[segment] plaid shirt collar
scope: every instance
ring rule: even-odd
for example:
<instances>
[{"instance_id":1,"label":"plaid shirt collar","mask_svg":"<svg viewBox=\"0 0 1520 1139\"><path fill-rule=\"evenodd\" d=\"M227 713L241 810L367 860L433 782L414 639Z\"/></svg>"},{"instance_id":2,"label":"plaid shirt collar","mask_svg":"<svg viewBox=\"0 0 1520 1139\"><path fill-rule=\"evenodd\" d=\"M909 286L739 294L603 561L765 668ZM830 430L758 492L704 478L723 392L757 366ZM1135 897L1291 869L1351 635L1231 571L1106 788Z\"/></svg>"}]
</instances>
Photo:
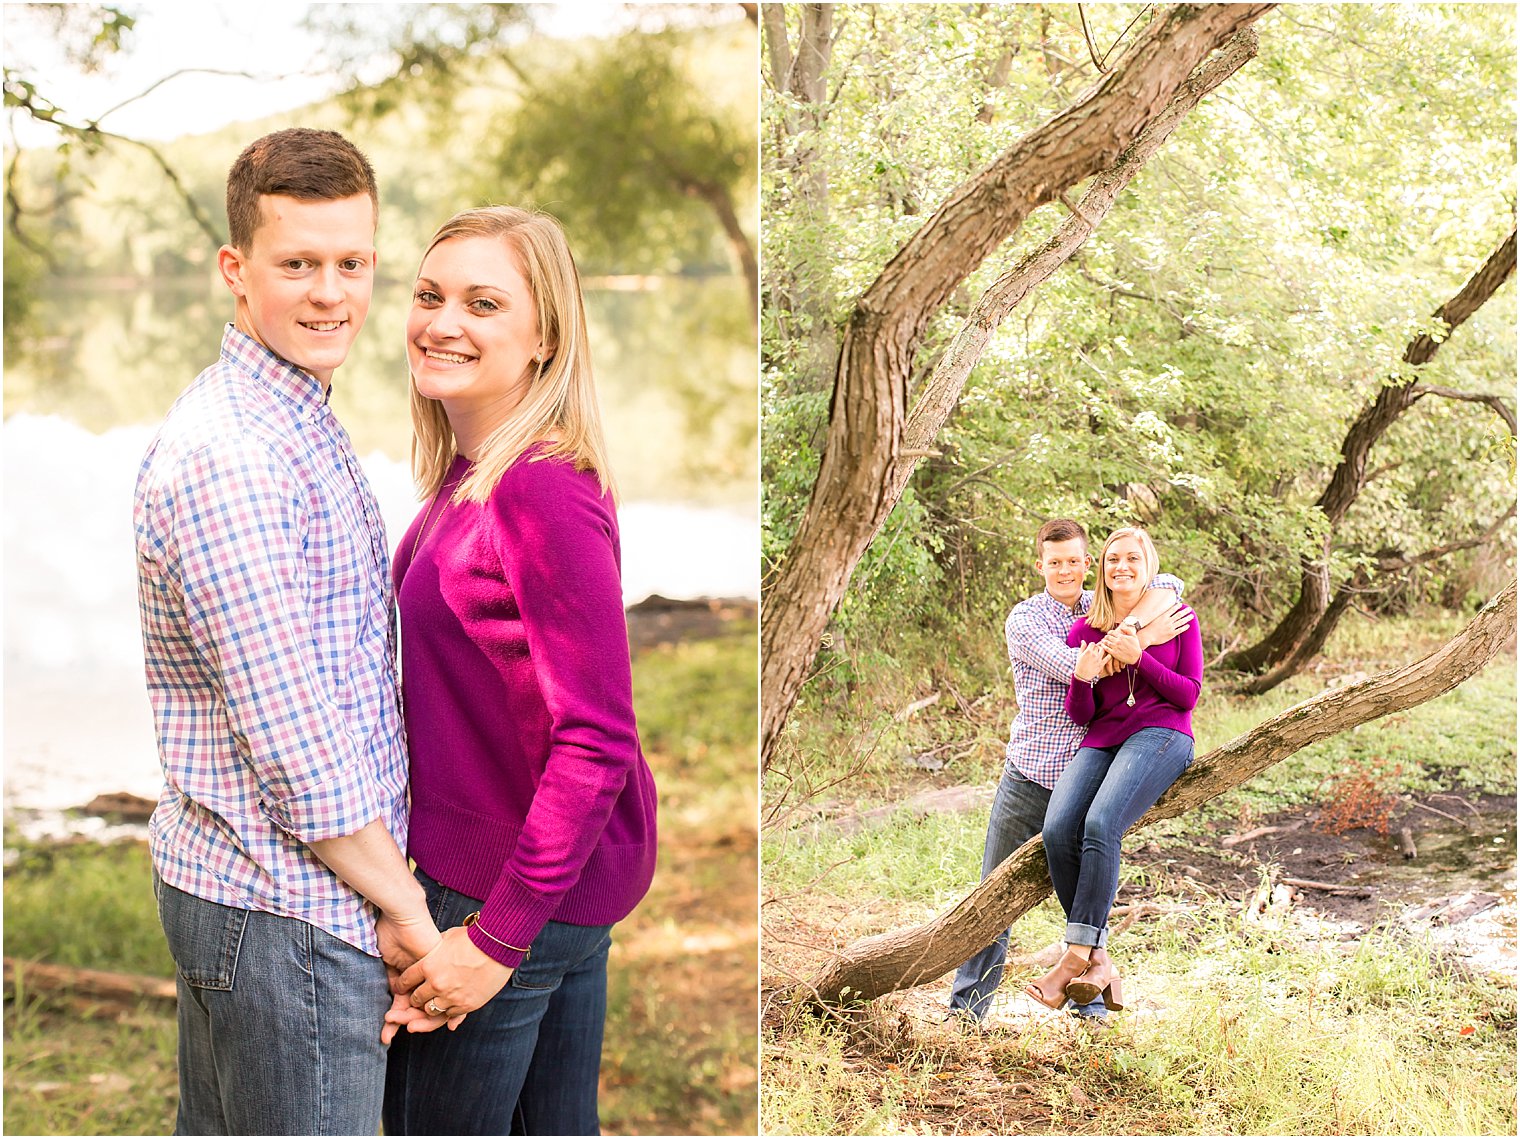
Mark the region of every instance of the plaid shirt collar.
<instances>
[{"instance_id":1,"label":"plaid shirt collar","mask_svg":"<svg viewBox=\"0 0 1520 1139\"><path fill-rule=\"evenodd\" d=\"M225 327L220 354L227 361L273 393L276 397L310 421L319 418L330 397L330 387L325 388L314 376L280 357L253 336L229 323Z\"/></svg>"}]
</instances>

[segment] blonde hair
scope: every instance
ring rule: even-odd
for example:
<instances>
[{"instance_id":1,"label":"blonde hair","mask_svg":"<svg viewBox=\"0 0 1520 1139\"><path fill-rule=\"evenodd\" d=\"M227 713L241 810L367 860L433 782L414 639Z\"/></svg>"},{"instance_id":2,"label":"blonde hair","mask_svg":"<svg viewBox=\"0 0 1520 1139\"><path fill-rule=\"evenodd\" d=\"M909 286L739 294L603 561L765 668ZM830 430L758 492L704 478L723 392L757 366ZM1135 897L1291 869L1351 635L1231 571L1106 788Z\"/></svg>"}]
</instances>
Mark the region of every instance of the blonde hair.
<instances>
[{"instance_id":1,"label":"blonde hair","mask_svg":"<svg viewBox=\"0 0 1520 1139\"><path fill-rule=\"evenodd\" d=\"M1142 589L1159 571L1159 556L1152 540L1146 531L1139 527L1123 527L1111 533L1105 541L1098 559L1098 572L1094 598L1086 619L1088 626L1106 632L1114 628L1118 622L1115 611L1112 592L1108 586L1104 569L1107 551L1117 540L1128 537L1136 538L1141 546L1144 562Z\"/></svg>"},{"instance_id":2,"label":"blonde hair","mask_svg":"<svg viewBox=\"0 0 1520 1139\"><path fill-rule=\"evenodd\" d=\"M531 459L568 458L578 470L594 470L604 492L616 493L609 467L594 381L581 286L573 257L560 224L550 215L503 205L465 210L446 221L433 236L423 258L442 242L457 238L499 238L518 258L534 301L539 331L547 351L522 401L481 446L470 471L453 494L453 501L485 502L507 469L535 442L547 442ZM409 385L413 426L412 465L415 480L423 499L437 493L457 453L457 443L441 402L421 395L413 376Z\"/></svg>"}]
</instances>

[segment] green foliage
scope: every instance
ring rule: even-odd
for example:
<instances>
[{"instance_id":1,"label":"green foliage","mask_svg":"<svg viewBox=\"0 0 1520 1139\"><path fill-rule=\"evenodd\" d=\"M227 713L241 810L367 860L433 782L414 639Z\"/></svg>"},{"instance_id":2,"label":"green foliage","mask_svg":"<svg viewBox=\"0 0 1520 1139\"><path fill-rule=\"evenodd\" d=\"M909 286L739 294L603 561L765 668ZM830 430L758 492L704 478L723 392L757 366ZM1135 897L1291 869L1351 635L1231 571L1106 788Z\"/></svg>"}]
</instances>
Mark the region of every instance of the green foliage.
<instances>
[{"instance_id":1,"label":"green foliage","mask_svg":"<svg viewBox=\"0 0 1520 1139\"><path fill-rule=\"evenodd\" d=\"M1282 8L1259 21L1260 53L1186 119L1079 252L1002 324L971 374L956 409L910 483L916 506L895 539L938 565L937 590L918 594L918 621L947 630L962 612L996 612L1026 592L1027 543L1042 519L1070 513L1100 535L1125 521L1144 522L1197 601L1216 600L1229 615L1210 651L1278 616L1297 590L1299 558L1320 552L1329 534L1316 505L1354 415L1388 382L1414 382L1513 400L1515 291L1508 283L1414 375L1399 361L1407 344L1480 265L1513 224L1513 9L1330 5ZM767 310L762 339L766 555L779 561L813 484L842 321L861 292L951 188L1075 97L1095 77L1075 12L1042 6L914 6L837 8L824 107L810 109L769 83L762 103ZM1377 445L1367 489L1332 539L1337 574L1458 546L1442 558L1376 573L1370 605L1400 613L1424 601L1461 604L1501 586L1515 555L1509 528L1472 548L1515 499L1509 431L1484 405L1424 396ZM981 288L1058 224L1065 207L1048 207L992 256L930 324L916 362L915 381L926 374ZM843 613L883 634L903 618L903 574L856 573ZM1140 7L1088 8L1100 50L1120 39Z\"/></svg>"},{"instance_id":2,"label":"green foliage","mask_svg":"<svg viewBox=\"0 0 1520 1139\"><path fill-rule=\"evenodd\" d=\"M157 919L150 880L150 864L146 845L130 842L101 847L88 843L73 845L17 846L15 863L7 867L4 885L5 914L5 954L64 965L171 977L175 971Z\"/></svg>"},{"instance_id":3,"label":"green foliage","mask_svg":"<svg viewBox=\"0 0 1520 1139\"><path fill-rule=\"evenodd\" d=\"M711 88L692 81L693 53L701 49L723 55L740 71L752 56L752 36L745 34L683 43L670 34L633 33L603 43L584 55L566 58L559 66L537 65L521 103L497 116L480 176L481 192L532 202L554 213L582 238L589 264L606 264L612 257L648 272L672 272L686 265L724 266L724 230L715 223L726 209L738 225L743 202L753 194L754 133L744 98L730 106L711 98Z\"/></svg>"}]
</instances>

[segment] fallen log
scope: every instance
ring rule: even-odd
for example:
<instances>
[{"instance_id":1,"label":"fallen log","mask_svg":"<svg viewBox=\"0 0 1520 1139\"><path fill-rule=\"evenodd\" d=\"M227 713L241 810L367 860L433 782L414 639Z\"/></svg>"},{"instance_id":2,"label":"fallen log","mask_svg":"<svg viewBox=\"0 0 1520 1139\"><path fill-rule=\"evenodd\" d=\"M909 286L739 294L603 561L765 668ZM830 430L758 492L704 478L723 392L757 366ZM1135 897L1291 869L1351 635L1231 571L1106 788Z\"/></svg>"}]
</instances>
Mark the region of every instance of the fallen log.
<instances>
[{"instance_id":1,"label":"fallen log","mask_svg":"<svg viewBox=\"0 0 1520 1139\"><path fill-rule=\"evenodd\" d=\"M1449 692L1485 667L1515 636L1516 586L1513 581L1454 639L1422 659L1355 684L1324 692L1284 711L1196 761L1136 825L1137 829L1184 813L1240 785L1304 747L1374 719L1410 708ZM954 907L923 925L864 938L849 945L793 995L804 1004L866 1001L939 978L990 943L998 933L1044 899L1051 891L1042 842L1038 835L1018 849Z\"/></svg>"},{"instance_id":2,"label":"fallen log","mask_svg":"<svg viewBox=\"0 0 1520 1139\"><path fill-rule=\"evenodd\" d=\"M17 988L82 997L114 1006L133 1007L144 1001L172 1006L177 1002L175 980L133 974L85 969L76 967L14 958L7 955L4 959L4 983L7 995L14 995Z\"/></svg>"}]
</instances>

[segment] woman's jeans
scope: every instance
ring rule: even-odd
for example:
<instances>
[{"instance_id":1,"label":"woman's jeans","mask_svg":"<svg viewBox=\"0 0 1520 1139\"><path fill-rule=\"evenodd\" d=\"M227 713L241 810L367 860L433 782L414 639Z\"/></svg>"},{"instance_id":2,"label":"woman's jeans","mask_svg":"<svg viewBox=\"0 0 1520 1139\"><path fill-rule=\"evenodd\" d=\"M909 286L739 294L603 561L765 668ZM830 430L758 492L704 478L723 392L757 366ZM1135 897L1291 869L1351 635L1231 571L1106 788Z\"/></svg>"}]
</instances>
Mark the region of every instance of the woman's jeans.
<instances>
[{"instance_id":1,"label":"woman's jeans","mask_svg":"<svg viewBox=\"0 0 1520 1139\"><path fill-rule=\"evenodd\" d=\"M1068 919L1065 938L1071 944L1100 947L1106 944L1108 916L1118 889L1120 846L1123 835L1181 775L1193 758L1194 741L1186 734L1166 727L1142 728L1116 748L1080 748L1052 791L1043 827L1044 842L1051 880Z\"/></svg>"},{"instance_id":2,"label":"woman's jeans","mask_svg":"<svg viewBox=\"0 0 1520 1139\"><path fill-rule=\"evenodd\" d=\"M177 968L180 1097L176 1135L373 1135L380 1120L387 1057L379 1036L390 997L383 962L306 922L261 911L234 908L201 899L166 884L154 874L154 887L161 921Z\"/></svg>"},{"instance_id":3,"label":"woman's jeans","mask_svg":"<svg viewBox=\"0 0 1520 1139\"><path fill-rule=\"evenodd\" d=\"M532 943L528 955L498 995L468 1015L456 1031L441 1028L424 1034L399 1033L391 1045L385 1090L384 1125L385 1135L598 1135L597 1093L606 1007L606 971L611 926L588 927L550 921ZM460 925L469 913L479 910L482 903L438 883L419 868L416 872L439 930Z\"/></svg>"}]
</instances>

